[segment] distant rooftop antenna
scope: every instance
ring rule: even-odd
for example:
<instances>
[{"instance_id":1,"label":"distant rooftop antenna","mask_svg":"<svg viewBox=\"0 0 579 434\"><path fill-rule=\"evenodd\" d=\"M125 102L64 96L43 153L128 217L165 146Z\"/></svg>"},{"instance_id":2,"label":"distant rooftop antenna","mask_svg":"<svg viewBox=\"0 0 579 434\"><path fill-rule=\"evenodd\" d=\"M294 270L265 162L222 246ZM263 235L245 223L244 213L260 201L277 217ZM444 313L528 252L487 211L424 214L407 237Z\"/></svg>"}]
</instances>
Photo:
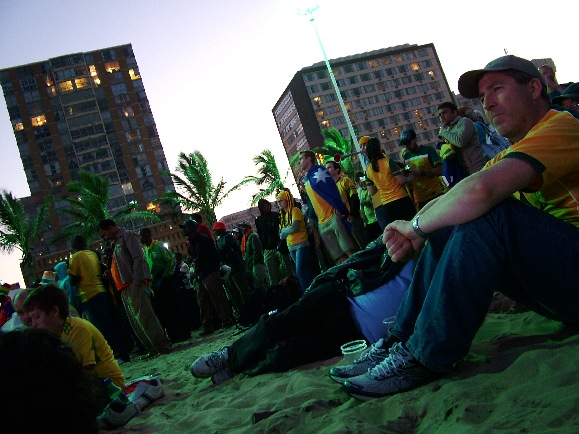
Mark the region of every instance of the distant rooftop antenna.
<instances>
[{"instance_id":1,"label":"distant rooftop antenna","mask_svg":"<svg viewBox=\"0 0 579 434\"><path fill-rule=\"evenodd\" d=\"M505 47L504 50L505 55L508 55L508 51Z\"/></svg>"}]
</instances>

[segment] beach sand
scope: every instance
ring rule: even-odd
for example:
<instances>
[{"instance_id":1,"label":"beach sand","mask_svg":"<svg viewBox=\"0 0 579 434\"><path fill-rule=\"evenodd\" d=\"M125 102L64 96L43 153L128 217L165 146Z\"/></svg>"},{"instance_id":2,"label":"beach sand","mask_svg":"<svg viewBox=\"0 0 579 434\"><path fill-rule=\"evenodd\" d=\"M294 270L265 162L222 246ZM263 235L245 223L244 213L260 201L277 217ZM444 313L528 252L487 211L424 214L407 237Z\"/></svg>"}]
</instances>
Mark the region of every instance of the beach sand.
<instances>
[{"instance_id":1,"label":"beach sand","mask_svg":"<svg viewBox=\"0 0 579 434\"><path fill-rule=\"evenodd\" d=\"M120 433L288 433L485 433L494 432L579 433L579 328L565 326L530 312L510 314L489 314L474 341L468 356L453 372L434 382L414 390L389 397L363 402L350 397L328 375L329 368L341 361L340 357L296 368L287 373L262 375L251 377L242 374L220 385L212 385L209 379L196 379L190 375L189 366L196 357L219 348L233 341L230 329L205 338L194 338L174 346L173 353L145 361L134 361L120 366L127 380L154 373L162 379L166 395L131 420L125 427L109 432Z\"/></svg>"}]
</instances>

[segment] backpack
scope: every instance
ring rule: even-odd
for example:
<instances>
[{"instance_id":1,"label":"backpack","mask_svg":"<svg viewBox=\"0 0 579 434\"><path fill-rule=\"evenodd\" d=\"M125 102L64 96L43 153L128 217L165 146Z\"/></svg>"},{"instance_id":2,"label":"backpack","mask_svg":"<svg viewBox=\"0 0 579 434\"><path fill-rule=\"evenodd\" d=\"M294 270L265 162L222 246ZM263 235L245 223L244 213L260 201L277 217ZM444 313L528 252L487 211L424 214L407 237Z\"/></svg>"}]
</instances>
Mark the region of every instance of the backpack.
<instances>
[{"instance_id":1,"label":"backpack","mask_svg":"<svg viewBox=\"0 0 579 434\"><path fill-rule=\"evenodd\" d=\"M494 128L490 128L486 124L481 123L486 133L486 141L480 144L484 154L489 159L491 159L499 153L511 146L511 142L506 138L500 135Z\"/></svg>"}]
</instances>

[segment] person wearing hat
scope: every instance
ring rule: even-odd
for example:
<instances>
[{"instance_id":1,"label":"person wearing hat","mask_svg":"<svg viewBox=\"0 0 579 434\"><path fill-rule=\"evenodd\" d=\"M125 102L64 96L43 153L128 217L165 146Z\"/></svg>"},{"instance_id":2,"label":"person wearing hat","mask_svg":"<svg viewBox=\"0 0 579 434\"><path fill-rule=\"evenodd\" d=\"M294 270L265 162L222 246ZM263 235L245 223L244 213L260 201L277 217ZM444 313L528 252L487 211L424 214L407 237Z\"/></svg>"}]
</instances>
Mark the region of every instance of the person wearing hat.
<instances>
[{"instance_id":1,"label":"person wearing hat","mask_svg":"<svg viewBox=\"0 0 579 434\"><path fill-rule=\"evenodd\" d=\"M231 270L225 280L229 297L235 316L239 318L246 300L251 292L250 284L245 263L243 259L239 245L237 243L233 234L227 231L224 223L219 221L214 223L213 230L216 240L216 244L217 250L221 264L228 266Z\"/></svg>"},{"instance_id":2,"label":"person wearing hat","mask_svg":"<svg viewBox=\"0 0 579 434\"><path fill-rule=\"evenodd\" d=\"M222 327L229 328L234 324L230 304L226 296L220 274L220 261L215 243L208 237L198 231L198 223L190 217L178 226L183 230L183 235L188 237L188 254L194 263L195 275L199 282L198 298L201 325L200 336L205 336L213 333L215 329L215 323L213 313L214 308Z\"/></svg>"},{"instance_id":3,"label":"person wearing hat","mask_svg":"<svg viewBox=\"0 0 579 434\"><path fill-rule=\"evenodd\" d=\"M269 279L266 266L265 266L262 246L258 235L253 230L250 223L246 221L243 221L238 224L242 232L241 245L241 252L246 265L253 278L254 287L261 288L267 287L269 283Z\"/></svg>"},{"instance_id":4,"label":"person wearing hat","mask_svg":"<svg viewBox=\"0 0 579 434\"><path fill-rule=\"evenodd\" d=\"M288 249L291 257L294 262L302 295L310 285L314 277L314 273L310 261L310 245L307 232L304 215L299 207L295 207L295 201L291 193L287 190L283 190L275 197L279 204L280 214L280 218L279 231L281 240L287 243Z\"/></svg>"},{"instance_id":5,"label":"person wearing hat","mask_svg":"<svg viewBox=\"0 0 579 434\"><path fill-rule=\"evenodd\" d=\"M576 113L579 111L579 83L574 83L564 89L562 93L558 96L552 99L552 103L559 106L563 107L567 110ZM577 116L574 114L575 118Z\"/></svg>"},{"instance_id":6,"label":"person wearing hat","mask_svg":"<svg viewBox=\"0 0 579 434\"><path fill-rule=\"evenodd\" d=\"M435 149L430 146L422 145L418 145L417 140L417 135L413 129L406 129L401 132L399 139L400 145L404 147L402 157L409 172L413 177L411 180L412 184L412 193L414 201L418 209L423 208L430 200L443 194L443 189L438 177L442 175L442 161Z\"/></svg>"},{"instance_id":7,"label":"person wearing hat","mask_svg":"<svg viewBox=\"0 0 579 434\"><path fill-rule=\"evenodd\" d=\"M467 355L472 340L485 319L494 292L498 291L542 316L571 325L579 323L579 121L569 113L552 110L543 78L532 62L509 54L492 61L482 69L466 72L459 78L458 89L465 98L480 98L486 116L501 135L514 143L486 164L484 169L465 178L446 194L431 202L411 221L395 221L386 228L384 240L392 261L405 261L421 251L408 293L399 308L385 345L390 351L364 374L347 380L343 387L354 397L368 399L395 394L436 380L449 371ZM527 204L512 197L518 192L525 196Z\"/></svg>"}]
</instances>

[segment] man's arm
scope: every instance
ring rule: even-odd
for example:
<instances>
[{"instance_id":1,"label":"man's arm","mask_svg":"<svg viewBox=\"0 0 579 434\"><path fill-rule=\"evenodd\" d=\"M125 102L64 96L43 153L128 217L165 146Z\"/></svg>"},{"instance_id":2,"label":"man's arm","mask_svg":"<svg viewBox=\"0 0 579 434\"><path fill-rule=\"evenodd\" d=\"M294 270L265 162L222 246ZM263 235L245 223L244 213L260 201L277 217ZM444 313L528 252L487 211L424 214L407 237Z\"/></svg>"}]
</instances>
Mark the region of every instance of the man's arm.
<instances>
[{"instance_id":1,"label":"man's arm","mask_svg":"<svg viewBox=\"0 0 579 434\"><path fill-rule=\"evenodd\" d=\"M133 278L131 283L138 284L142 284L145 278L144 273L144 267L148 265L145 260L143 249L139 240L136 235L134 235L127 233L124 238L126 246L131 256L132 260L132 272Z\"/></svg>"},{"instance_id":2,"label":"man's arm","mask_svg":"<svg viewBox=\"0 0 579 434\"><path fill-rule=\"evenodd\" d=\"M439 133L444 138L450 143L455 146L462 148L467 147L471 138L473 134L476 134L474 123L470 119L462 117L457 123L454 127L450 127L442 128Z\"/></svg>"},{"instance_id":3,"label":"man's arm","mask_svg":"<svg viewBox=\"0 0 579 434\"><path fill-rule=\"evenodd\" d=\"M488 212L496 205L516 192L524 189L535 181L540 173L524 160L513 158L504 158L489 168L471 175L463 180L445 194L420 212L419 226L424 233L432 233L441 228L466 223ZM406 260L421 248L425 241L413 231L412 222L399 220L388 225L385 232L384 239L390 255L393 261Z\"/></svg>"}]
</instances>

